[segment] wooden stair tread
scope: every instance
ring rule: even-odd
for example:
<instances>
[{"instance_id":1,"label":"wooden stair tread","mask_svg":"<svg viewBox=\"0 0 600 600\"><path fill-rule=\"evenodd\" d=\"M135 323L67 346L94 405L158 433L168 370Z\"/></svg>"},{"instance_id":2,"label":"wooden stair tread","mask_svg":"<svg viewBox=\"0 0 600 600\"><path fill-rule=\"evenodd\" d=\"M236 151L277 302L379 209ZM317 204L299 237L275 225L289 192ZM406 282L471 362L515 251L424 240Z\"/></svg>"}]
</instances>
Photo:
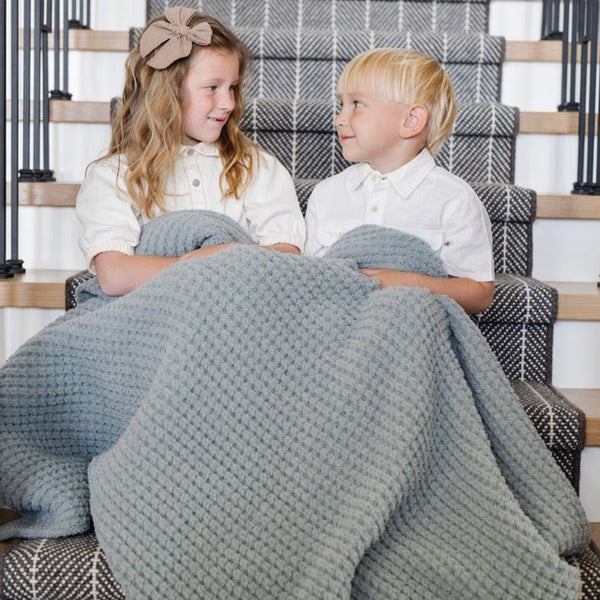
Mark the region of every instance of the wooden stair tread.
<instances>
[{"instance_id":1,"label":"wooden stair tread","mask_svg":"<svg viewBox=\"0 0 600 600\"><path fill-rule=\"evenodd\" d=\"M566 135L577 135L578 131L578 113L574 112L563 112L521 111L519 121L519 134L543 134Z\"/></svg>"},{"instance_id":2,"label":"wooden stair tread","mask_svg":"<svg viewBox=\"0 0 600 600\"><path fill-rule=\"evenodd\" d=\"M50 105L50 118L51 122L74 123L110 123L110 102L88 101L51 100ZM539 134L576 135L578 130L578 114L569 112L548 112L520 111L519 134Z\"/></svg>"},{"instance_id":3,"label":"wooden stair tread","mask_svg":"<svg viewBox=\"0 0 600 600\"><path fill-rule=\"evenodd\" d=\"M600 196L564 194L537 194L537 208L536 217L542 219L568 219L595 220L600 219ZM55 182L41 182L37 183L19 183L19 205L25 206L75 207L75 199L79 189L79 183ZM7 184L7 197L10 197L10 184Z\"/></svg>"},{"instance_id":4,"label":"wooden stair tread","mask_svg":"<svg viewBox=\"0 0 600 600\"><path fill-rule=\"evenodd\" d=\"M91 51L120 52L127 53L129 49L129 31L70 29L69 34L69 49L73 51ZM505 61L524 62L562 62L562 41L529 41L507 40L505 50ZM49 48L53 48L54 36L49 36ZM22 30L20 30L20 47L23 47Z\"/></svg>"},{"instance_id":5,"label":"wooden stair tread","mask_svg":"<svg viewBox=\"0 0 600 600\"><path fill-rule=\"evenodd\" d=\"M76 272L72 270L42 270L28 269L26 273L9 279L0 280L0 307L37 308L64 308L65 300L65 280ZM600 321L600 289L595 282L546 282L559 290L558 305L558 320Z\"/></svg>"},{"instance_id":6,"label":"wooden stair tread","mask_svg":"<svg viewBox=\"0 0 600 600\"><path fill-rule=\"evenodd\" d=\"M586 220L596 220L600 219L600 196L590 195L564 194L537 194L536 218L543 219L563 219Z\"/></svg>"},{"instance_id":7,"label":"wooden stair tread","mask_svg":"<svg viewBox=\"0 0 600 600\"><path fill-rule=\"evenodd\" d=\"M129 31L70 29L69 34L69 48L73 51L89 51L120 52L127 53L129 49ZM562 59L562 42L558 40L542 40L536 41L506 40L505 57L505 62L555 62L560 63ZM53 48L53 36L49 36L49 48ZM21 29L20 46L23 47Z\"/></svg>"},{"instance_id":8,"label":"wooden stair tread","mask_svg":"<svg viewBox=\"0 0 600 600\"><path fill-rule=\"evenodd\" d=\"M600 523L590 523L591 537L592 539L599 548L600 546Z\"/></svg>"},{"instance_id":9,"label":"wooden stair tread","mask_svg":"<svg viewBox=\"0 0 600 600\"><path fill-rule=\"evenodd\" d=\"M562 394L573 404L582 410L586 416L586 431L585 446L600 446L600 389L559 388L558 391ZM597 533L600 534L600 528Z\"/></svg>"},{"instance_id":10,"label":"wooden stair tread","mask_svg":"<svg viewBox=\"0 0 600 600\"><path fill-rule=\"evenodd\" d=\"M600 321L600 289L596 282L579 282L551 281L547 283L558 290L558 320L596 321Z\"/></svg>"},{"instance_id":11,"label":"wooden stair tread","mask_svg":"<svg viewBox=\"0 0 600 600\"><path fill-rule=\"evenodd\" d=\"M49 117L51 122L58 123L81 123L110 124L110 101L84 101L62 100L51 100L49 104ZM578 129L578 113L574 112L526 111L521 111L519 119L519 134L543 134L566 135L577 135ZM7 113L9 120L11 113L11 104L7 101ZM20 105L19 114L21 119L23 109Z\"/></svg>"},{"instance_id":12,"label":"wooden stair tread","mask_svg":"<svg viewBox=\"0 0 600 600\"><path fill-rule=\"evenodd\" d=\"M65 309L65 282L67 278L77 272L73 270L27 269L25 274L17 274L7 279L0 279L0 308L6 307L25 308L52 308Z\"/></svg>"}]
</instances>

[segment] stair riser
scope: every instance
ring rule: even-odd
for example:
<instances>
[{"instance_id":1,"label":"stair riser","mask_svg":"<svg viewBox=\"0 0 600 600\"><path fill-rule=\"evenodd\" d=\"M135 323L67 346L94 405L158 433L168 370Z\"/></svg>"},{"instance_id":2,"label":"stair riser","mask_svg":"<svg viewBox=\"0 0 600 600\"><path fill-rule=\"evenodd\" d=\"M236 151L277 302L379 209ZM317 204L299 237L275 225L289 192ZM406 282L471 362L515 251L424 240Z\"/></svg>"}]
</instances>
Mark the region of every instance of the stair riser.
<instances>
[{"instance_id":1,"label":"stair riser","mask_svg":"<svg viewBox=\"0 0 600 600\"><path fill-rule=\"evenodd\" d=\"M512 106L517 106L524 111L556 111L560 101L561 64L557 63L534 63L536 68L532 69L532 63L508 62L504 64L503 71L501 98L502 103Z\"/></svg>"},{"instance_id":2,"label":"stair riser","mask_svg":"<svg viewBox=\"0 0 600 600\"><path fill-rule=\"evenodd\" d=\"M533 276L543 281L597 281L600 275L600 250L597 245L600 238L600 221L596 220L584 221L537 219L533 225Z\"/></svg>"},{"instance_id":3,"label":"stair riser","mask_svg":"<svg viewBox=\"0 0 600 600\"><path fill-rule=\"evenodd\" d=\"M600 471L600 447L584 448L581 459L581 472L580 495L589 522L600 522L600 478L597 476Z\"/></svg>"},{"instance_id":4,"label":"stair riser","mask_svg":"<svg viewBox=\"0 0 600 600\"><path fill-rule=\"evenodd\" d=\"M600 388L600 371L597 367L600 363L600 323L583 321L558 321L554 327L553 354L553 386L568 388Z\"/></svg>"}]
</instances>

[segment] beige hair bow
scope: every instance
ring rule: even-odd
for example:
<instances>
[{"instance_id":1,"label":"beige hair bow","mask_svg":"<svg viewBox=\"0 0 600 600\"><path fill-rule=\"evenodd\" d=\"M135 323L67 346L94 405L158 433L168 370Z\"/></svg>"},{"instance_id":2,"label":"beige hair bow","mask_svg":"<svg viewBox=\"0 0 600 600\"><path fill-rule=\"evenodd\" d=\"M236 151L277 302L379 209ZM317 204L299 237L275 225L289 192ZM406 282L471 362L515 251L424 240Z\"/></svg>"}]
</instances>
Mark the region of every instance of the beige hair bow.
<instances>
[{"instance_id":1,"label":"beige hair bow","mask_svg":"<svg viewBox=\"0 0 600 600\"><path fill-rule=\"evenodd\" d=\"M164 69L180 58L189 56L194 44L201 45L207 45L211 42L212 32L210 25L206 22L199 23L192 28L187 25L196 13L195 9L183 7L170 7L165 12L166 21L157 21L149 25L143 33L140 39L139 46L141 55L146 58L154 51L153 55L147 60L148 65L156 69Z\"/></svg>"}]
</instances>

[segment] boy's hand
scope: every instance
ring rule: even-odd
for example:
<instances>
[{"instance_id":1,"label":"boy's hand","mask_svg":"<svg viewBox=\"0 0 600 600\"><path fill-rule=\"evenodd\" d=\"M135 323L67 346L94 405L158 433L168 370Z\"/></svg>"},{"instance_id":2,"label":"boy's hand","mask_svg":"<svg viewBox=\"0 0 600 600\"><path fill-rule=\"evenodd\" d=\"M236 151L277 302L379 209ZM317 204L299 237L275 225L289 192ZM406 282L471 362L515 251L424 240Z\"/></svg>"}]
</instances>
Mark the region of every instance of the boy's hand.
<instances>
[{"instance_id":1,"label":"boy's hand","mask_svg":"<svg viewBox=\"0 0 600 600\"><path fill-rule=\"evenodd\" d=\"M366 268L361 269L361 273L367 276L378 280L382 289L393 286L419 286L419 274L410 272L405 272L389 269L373 269Z\"/></svg>"},{"instance_id":2,"label":"boy's hand","mask_svg":"<svg viewBox=\"0 0 600 600\"><path fill-rule=\"evenodd\" d=\"M433 293L447 295L463 307L465 311L471 314L478 314L490 306L494 295L494 281L483 282L464 277L458 277L438 278L412 272L405 272L388 269L361 269L361 273L378 280L381 288L396 286L421 287L429 289Z\"/></svg>"}]
</instances>

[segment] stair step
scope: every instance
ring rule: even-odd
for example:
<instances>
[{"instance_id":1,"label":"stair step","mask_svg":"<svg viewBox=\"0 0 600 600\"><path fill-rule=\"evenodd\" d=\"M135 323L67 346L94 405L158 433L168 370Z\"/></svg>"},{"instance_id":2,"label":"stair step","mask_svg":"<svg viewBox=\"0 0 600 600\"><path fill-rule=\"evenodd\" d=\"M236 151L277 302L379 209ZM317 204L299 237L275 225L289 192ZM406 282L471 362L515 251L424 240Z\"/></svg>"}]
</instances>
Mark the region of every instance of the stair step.
<instances>
[{"instance_id":1,"label":"stair step","mask_svg":"<svg viewBox=\"0 0 600 600\"><path fill-rule=\"evenodd\" d=\"M574 112L546 112L520 111L519 134L542 134L577 135L578 131L578 113Z\"/></svg>"},{"instance_id":2,"label":"stair step","mask_svg":"<svg viewBox=\"0 0 600 600\"><path fill-rule=\"evenodd\" d=\"M589 220L600 220L600 196L557 194L537 195L537 208L536 217L542 219L566 219ZM79 183L51 182L41 182L37 183L19 183L19 205L25 206L75 207L75 199L79 189ZM10 197L10 188L7 184L7 197Z\"/></svg>"},{"instance_id":3,"label":"stair step","mask_svg":"<svg viewBox=\"0 0 600 600\"><path fill-rule=\"evenodd\" d=\"M74 207L77 194L80 187L80 183L48 182L25 183L21 182L18 189L19 195L19 206L26 206L65 207ZM7 198L10 199L10 182L7 185Z\"/></svg>"},{"instance_id":4,"label":"stair step","mask_svg":"<svg viewBox=\"0 0 600 600\"><path fill-rule=\"evenodd\" d=\"M129 52L129 31L115 31L101 30L79 29L69 29L68 35L69 41L68 45L69 50L84 51ZM23 30L19 29L19 47L23 49ZM50 35L48 39L49 50L54 48L54 36Z\"/></svg>"},{"instance_id":5,"label":"stair step","mask_svg":"<svg viewBox=\"0 0 600 600\"><path fill-rule=\"evenodd\" d=\"M596 282L551 282L547 283L558 290L558 320L600 321L600 289Z\"/></svg>"},{"instance_id":6,"label":"stair step","mask_svg":"<svg viewBox=\"0 0 600 600\"><path fill-rule=\"evenodd\" d=\"M8 307L23 308L42 308L65 309L65 280L77 271L69 270L29 269L23 274L16 274L12 278L0 280L0 308Z\"/></svg>"},{"instance_id":7,"label":"stair step","mask_svg":"<svg viewBox=\"0 0 600 600\"><path fill-rule=\"evenodd\" d=\"M71 270L28 269L26 273L21 275L16 275L12 278L0 280L0 307L37 308L64 308L65 302L65 280L76 272ZM558 305L558 320L600 321L600 289L595 282L546 282L559 290Z\"/></svg>"},{"instance_id":8,"label":"stair step","mask_svg":"<svg viewBox=\"0 0 600 600\"><path fill-rule=\"evenodd\" d=\"M72 29L69 32L69 49L75 51L84 51L129 52L129 31L120 31ZM505 48L505 61L524 62L560 62L562 58L562 41L521 41L507 40ZM49 47L53 49L53 36L49 36ZM20 34L20 47L23 46L21 29Z\"/></svg>"},{"instance_id":9,"label":"stair step","mask_svg":"<svg viewBox=\"0 0 600 600\"><path fill-rule=\"evenodd\" d=\"M74 123L110 123L110 102L84 101L52 100L50 104L50 118L51 122ZM519 133L524 134L577 134L578 126L578 113L558 112L543 112L521 111Z\"/></svg>"},{"instance_id":10,"label":"stair step","mask_svg":"<svg viewBox=\"0 0 600 600\"><path fill-rule=\"evenodd\" d=\"M590 527L592 540L593 540L598 547L600 547L600 523L595 522L597 523L590 523Z\"/></svg>"},{"instance_id":11,"label":"stair step","mask_svg":"<svg viewBox=\"0 0 600 600\"><path fill-rule=\"evenodd\" d=\"M600 389L559 388L559 392L565 396L570 402L582 410L586 416L586 429L585 446L600 446ZM600 528L598 532L600 535Z\"/></svg>"},{"instance_id":12,"label":"stair step","mask_svg":"<svg viewBox=\"0 0 600 600\"><path fill-rule=\"evenodd\" d=\"M600 219L600 196L589 195L561 194L537 194L537 203L536 218L543 219L564 219L587 220L596 220Z\"/></svg>"}]
</instances>

